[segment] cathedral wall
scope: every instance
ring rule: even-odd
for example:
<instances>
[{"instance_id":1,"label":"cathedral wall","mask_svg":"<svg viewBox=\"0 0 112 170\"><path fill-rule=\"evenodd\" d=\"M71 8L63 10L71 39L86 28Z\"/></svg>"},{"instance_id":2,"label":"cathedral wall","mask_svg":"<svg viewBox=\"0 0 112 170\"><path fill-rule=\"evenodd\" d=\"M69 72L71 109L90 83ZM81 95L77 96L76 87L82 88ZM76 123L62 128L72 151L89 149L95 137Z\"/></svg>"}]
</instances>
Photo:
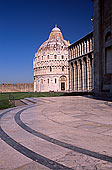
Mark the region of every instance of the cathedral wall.
<instances>
[{"instance_id":1,"label":"cathedral wall","mask_svg":"<svg viewBox=\"0 0 112 170\"><path fill-rule=\"evenodd\" d=\"M93 75L94 68L93 63L94 58L93 51L93 34L91 31L91 33L87 35L78 41L69 46L69 80L69 90L71 91L80 92L93 91L94 86L93 83L94 78Z\"/></svg>"},{"instance_id":2,"label":"cathedral wall","mask_svg":"<svg viewBox=\"0 0 112 170\"><path fill-rule=\"evenodd\" d=\"M93 19L94 45L94 54L95 58L94 67L94 80L95 93L98 93L107 92L112 94L112 4L111 0L93 0Z\"/></svg>"}]
</instances>

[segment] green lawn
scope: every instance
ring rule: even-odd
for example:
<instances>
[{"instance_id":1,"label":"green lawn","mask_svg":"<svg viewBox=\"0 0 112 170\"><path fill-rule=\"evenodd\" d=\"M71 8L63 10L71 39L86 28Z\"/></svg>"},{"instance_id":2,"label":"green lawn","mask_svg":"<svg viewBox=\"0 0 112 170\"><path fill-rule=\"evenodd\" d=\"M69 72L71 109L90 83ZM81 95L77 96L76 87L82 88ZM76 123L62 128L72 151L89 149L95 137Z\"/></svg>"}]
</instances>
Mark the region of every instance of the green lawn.
<instances>
[{"instance_id":1,"label":"green lawn","mask_svg":"<svg viewBox=\"0 0 112 170\"><path fill-rule=\"evenodd\" d=\"M32 97L49 97L62 96L63 94L64 93L52 92L34 92L36 93L32 92L12 92L10 93L0 93L0 109L5 109L11 107L12 107L14 106L10 104L9 100L9 96L10 94L13 95L15 100L16 100Z\"/></svg>"},{"instance_id":2,"label":"green lawn","mask_svg":"<svg viewBox=\"0 0 112 170\"><path fill-rule=\"evenodd\" d=\"M5 100L0 100L0 110L3 109L9 108L14 106L12 105L11 105L8 99L3 99Z\"/></svg>"}]
</instances>

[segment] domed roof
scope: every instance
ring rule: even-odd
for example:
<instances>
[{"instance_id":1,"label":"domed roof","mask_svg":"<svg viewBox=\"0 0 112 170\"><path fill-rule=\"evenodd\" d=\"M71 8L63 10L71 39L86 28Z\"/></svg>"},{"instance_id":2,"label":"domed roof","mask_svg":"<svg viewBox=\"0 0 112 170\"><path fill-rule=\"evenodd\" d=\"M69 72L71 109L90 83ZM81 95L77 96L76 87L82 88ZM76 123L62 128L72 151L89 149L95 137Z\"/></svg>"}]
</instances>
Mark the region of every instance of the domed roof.
<instances>
[{"instance_id":1,"label":"domed roof","mask_svg":"<svg viewBox=\"0 0 112 170\"><path fill-rule=\"evenodd\" d=\"M62 32L61 31L57 26L57 25L54 26L56 27L52 29L52 32L56 32L58 31Z\"/></svg>"},{"instance_id":2,"label":"domed roof","mask_svg":"<svg viewBox=\"0 0 112 170\"><path fill-rule=\"evenodd\" d=\"M61 45L61 48L63 45L63 49L65 46L65 48L69 47L67 46L70 45L68 41L64 40L61 30L56 26L52 29L52 30L47 41L44 42L40 47L38 51L38 52L42 50L45 50L53 48L59 49Z\"/></svg>"}]
</instances>

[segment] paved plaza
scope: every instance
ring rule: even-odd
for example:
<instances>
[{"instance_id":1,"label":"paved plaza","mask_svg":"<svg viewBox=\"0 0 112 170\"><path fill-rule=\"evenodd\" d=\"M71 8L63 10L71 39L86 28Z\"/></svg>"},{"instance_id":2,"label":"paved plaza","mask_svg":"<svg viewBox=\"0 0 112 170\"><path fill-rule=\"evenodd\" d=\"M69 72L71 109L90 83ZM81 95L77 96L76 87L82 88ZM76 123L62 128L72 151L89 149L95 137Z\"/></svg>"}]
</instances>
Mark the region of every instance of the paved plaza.
<instances>
[{"instance_id":1,"label":"paved plaza","mask_svg":"<svg viewBox=\"0 0 112 170\"><path fill-rule=\"evenodd\" d=\"M112 106L111 102L106 102L102 100L97 100L86 97L80 96L67 96L65 97L36 98L30 99L34 102L32 104L29 100L28 105L21 106L1 111L0 112L0 170L46 170L51 169L62 170L60 169L67 170L71 169L76 170L112 170Z\"/></svg>"}]
</instances>

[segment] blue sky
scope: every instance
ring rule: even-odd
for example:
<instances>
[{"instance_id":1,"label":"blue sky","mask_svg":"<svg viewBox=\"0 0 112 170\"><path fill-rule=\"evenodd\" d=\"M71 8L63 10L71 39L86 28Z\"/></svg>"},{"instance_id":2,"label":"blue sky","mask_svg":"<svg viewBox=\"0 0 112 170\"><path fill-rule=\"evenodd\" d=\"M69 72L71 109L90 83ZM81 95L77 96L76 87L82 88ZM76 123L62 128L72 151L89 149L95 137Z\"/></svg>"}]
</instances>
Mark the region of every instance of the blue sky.
<instances>
[{"instance_id":1,"label":"blue sky","mask_svg":"<svg viewBox=\"0 0 112 170\"><path fill-rule=\"evenodd\" d=\"M85 35L92 31L92 25L91 21L92 13L92 4L91 0L32 0L0 0L0 83L16 83L33 82L33 63L34 53L45 40L47 40L50 32L56 23L63 33L64 39L69 40L71 44Z\"/></svg>"}]
</instances>

